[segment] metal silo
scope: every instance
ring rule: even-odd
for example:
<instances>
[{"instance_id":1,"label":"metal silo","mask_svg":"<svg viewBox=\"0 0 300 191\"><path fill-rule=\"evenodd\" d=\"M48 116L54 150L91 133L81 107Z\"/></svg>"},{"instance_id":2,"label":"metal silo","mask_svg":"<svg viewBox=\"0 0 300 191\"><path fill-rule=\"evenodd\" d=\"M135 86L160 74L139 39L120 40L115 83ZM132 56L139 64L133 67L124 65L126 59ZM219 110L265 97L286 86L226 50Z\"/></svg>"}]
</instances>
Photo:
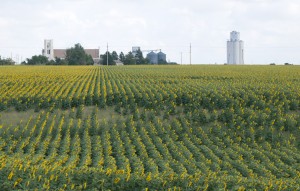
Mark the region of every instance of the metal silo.
<instances>
[{"instance_id":1,"label":"metal silo","mask_svg":"<svg viewBox=\"0 0 300 191\"><path fill-rule=\"evenodd\" d=\"M151 52L147 54L147 59L149 60L150 64L158 64L158 55L152 51Z\"/></svg>"},{"instance_id":2,"label":"metal silo","mask_svg":"<svg viewBox=\"0 0 300 191\"><path fill-rule=\"evenodd\" d=\"M158 57L158 63L166 63L166 54L164 54L164 53L160 51L157 55Z\"/></svg>"}]
</instances>

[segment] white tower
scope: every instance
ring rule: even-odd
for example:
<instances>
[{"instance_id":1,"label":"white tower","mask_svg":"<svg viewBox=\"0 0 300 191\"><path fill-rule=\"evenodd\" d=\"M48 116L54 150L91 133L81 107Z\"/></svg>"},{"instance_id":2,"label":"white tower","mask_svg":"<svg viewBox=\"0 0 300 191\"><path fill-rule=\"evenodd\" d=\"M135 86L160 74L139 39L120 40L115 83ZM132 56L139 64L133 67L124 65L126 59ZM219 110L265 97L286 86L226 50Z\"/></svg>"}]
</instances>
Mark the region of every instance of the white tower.
<instances>
[{"instance_id":1,"label":"white tower","mask_svg":"<svg viewBox=\"0 0 300 191\"><path fill-rule=\"evenodd\" d=\"M44 43L43 56L45 56L49 59L47 60L54 60L54 56L53 45L53 40L44 40Z\"/></svg>"},{"instance_id":2,"label":"white tower","mask_svg":"<svg viewBox=\"0 0 300 191\"><path fill-rule=\"evenodd\" d=\"M236 31L232 31L230 34L230 39L231 40L227 41L227 64L233 64L235 65L240 64L244 64L244 42L240 40L240 33Z\"/></svg>"},{"instance_id":3,"label":"white tower","mask_svg":"<svg viewBox=\"0 0 300 191\"><path fill-rule=\"evenodd\" d=\"M140 51L140 47L136 46L134 47L132 47L132 53L134 57L135 57L138 51L139 49Z\"/></svg>"}]
</instances>

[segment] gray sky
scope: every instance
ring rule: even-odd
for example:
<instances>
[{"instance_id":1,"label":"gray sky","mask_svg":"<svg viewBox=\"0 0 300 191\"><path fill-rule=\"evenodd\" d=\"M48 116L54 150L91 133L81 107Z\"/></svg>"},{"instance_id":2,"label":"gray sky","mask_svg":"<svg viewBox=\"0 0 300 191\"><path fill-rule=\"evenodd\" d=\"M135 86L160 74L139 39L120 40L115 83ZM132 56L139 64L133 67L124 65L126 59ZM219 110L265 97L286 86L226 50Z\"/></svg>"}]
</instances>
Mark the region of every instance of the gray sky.
<instances>
[{"instance_id":1,"label":"gray sky","mask_svg":"<svg viewBox=\"0 0 300 191\"><path fill-rule=\"evenodd\" d=\"M6 57L13 55L13 59L18 55L24 59L41 53L44 39L54 39L54 48L65 48L70 47L77 43L81 43L84 48L100 48L100 52L104 53L107 41L109 45L109 50L122 51L126 53L131 50L131 46L139 46L143 49L160 49L167 54L167 59L180 63L180 52L183 52L183 63L189 63L189 43L192 42L192 64L203 64L222 63L226 62L226 41L229 37L229 33L233 30L239 31L245 44L245 63L252 64L268 64L272 62L281 63L287 62L296 64L300 64L300 0L150 0L39 0L8 0L1 2L0 21L0 55Z\"/></svg>"}]
</instances>

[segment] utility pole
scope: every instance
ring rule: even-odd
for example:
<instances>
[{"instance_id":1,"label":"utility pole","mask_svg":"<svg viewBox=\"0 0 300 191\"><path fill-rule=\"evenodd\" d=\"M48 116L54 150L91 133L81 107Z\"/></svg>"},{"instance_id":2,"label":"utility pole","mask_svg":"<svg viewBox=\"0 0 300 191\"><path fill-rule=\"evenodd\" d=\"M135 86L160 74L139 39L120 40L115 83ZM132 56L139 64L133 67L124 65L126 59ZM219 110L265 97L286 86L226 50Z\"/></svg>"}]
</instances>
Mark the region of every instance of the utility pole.
<instances>
[{"instance_id":1,"label":"utility pole","mask_svg":"<svg viewBox=\"0 0 300 191\"><path fill-rule=\"evenodd\" d=\"M192 47L191 49L191 42L190 45L190 64L191 66L191 61L192 57L191 59L192 54L191 51Z\"/></svg>"},{"instance_id":2,"label":"utility pole","mask_svg":"<svg viewBox=\"0 0 300 191\"><path fill-rule=\"evenodd\" d=\"M108 42L107 44L107 67L108 65Z\"/></svg>"},{"instance_id":3,"label":"utility pole","mask_svg":"<svg viewBox=\"0 0 300 191\"><path fill-rule=\"evenodd\" d=\"M181 53L181 66L182 64L182 51Z\"/></svg>"},{"instance_id":4,"label":"utility pole","mask_svg":"<svg viewBox=\"0 0 300 191\"><path fill-rule=\"evenodd\" d=\"M99 51L99 55L98 55L100 59L101 55L101 51L100 46L98 47Z\"/></svg>"},{"instance_id":5,"label":"utility pole","mask_svg":"<svg viewBox=\"0 0 300 191\"><path fill-rule=\"evenodd\" d=\"M95 64L100 65L101 65L101 50L99 45L98 49L99 47L99 56L98 54L99 59L98 63Z\"/></svg>"}]
</instances>

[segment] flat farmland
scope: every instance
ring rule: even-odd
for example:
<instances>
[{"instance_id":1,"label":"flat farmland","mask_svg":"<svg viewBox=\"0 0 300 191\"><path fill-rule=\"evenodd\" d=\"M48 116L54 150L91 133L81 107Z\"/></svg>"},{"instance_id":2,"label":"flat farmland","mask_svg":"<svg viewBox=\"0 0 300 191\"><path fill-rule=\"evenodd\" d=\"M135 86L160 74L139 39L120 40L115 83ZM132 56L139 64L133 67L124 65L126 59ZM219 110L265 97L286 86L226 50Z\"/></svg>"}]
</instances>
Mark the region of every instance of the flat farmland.
<instances>
[{"instance_id":1,"label":"flat farmland","mask_svg":"<svg viewBox=\"0 0 300 191\"><path fill-rule=\"evenodd\" d=\"M204 65L202 66L123 66L119 67L93 66L16 66L0 67L0 190L166 190L300 190L300 66L227 66Z\"/></svg>"}]
</instances>

